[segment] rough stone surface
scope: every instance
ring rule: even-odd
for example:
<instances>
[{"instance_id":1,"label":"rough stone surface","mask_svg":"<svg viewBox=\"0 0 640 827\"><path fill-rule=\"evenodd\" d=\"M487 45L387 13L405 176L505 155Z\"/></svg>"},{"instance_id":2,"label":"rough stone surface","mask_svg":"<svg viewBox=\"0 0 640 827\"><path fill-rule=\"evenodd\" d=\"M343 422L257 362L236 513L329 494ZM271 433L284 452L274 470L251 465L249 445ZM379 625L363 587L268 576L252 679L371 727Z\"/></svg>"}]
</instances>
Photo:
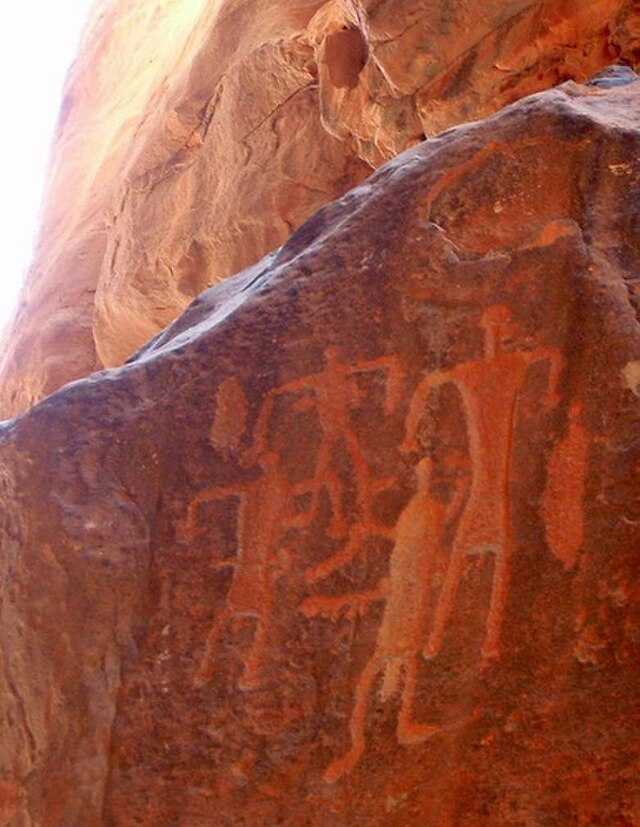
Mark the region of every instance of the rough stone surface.
<instances>
[{"instance_id":1,"label":"rough stone surface","mask_svg":"<svg viewBox=\"0 0 640 827\"><path fill-rule=\"evenodd\" d=\"M353 827L524 827L637 827L640 823L640 536L640 281L640 83L561 86L519 102L482 123L460 127L403 154L303 225L280 251L201 296L182 317L125 365L73 383L0 428L0 613L0 824L4 827L166 827Z\"/></svg>"},{"instance_id":2,"label":"rough stone surface","mask_svg":"<svg viewBox=\"0 0 640 827\"><path fill-rule=\"evenodd\" d=\"M14 324L7 331L0 364L0 415L14 415L66 382L100 367L118 365L145 341L173 320L200 291L250 264L281 243L315 210L363 180L375 167L424 138L467 120L483 117L520 98L570 78L581 81L616 59L636 65L640 54L640 19L637 0L485 0L480 4L454 0L111 0L98 3L67 85L37 249Z\"/></svg>"}]
</instances>

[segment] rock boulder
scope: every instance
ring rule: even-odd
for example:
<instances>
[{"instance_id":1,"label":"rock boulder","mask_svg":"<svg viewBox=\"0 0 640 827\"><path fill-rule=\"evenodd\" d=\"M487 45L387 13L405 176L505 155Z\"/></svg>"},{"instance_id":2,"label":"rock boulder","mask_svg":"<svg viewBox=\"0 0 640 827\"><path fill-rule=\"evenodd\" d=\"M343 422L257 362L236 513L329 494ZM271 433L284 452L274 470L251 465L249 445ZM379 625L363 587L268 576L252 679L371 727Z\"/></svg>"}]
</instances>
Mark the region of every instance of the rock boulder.
<instances>
[{"instance_id":1,"label":"rock boulder","mask_svg":"<svg viewBox=\"0 0 640 827\"><path fill-rule=\"evenodd\" d=\"M124 365L73 383L0 428L1 539L0 574L0 823L3 827L266 826L503 827L640 824L640 593L639 580L640 365L638 209L640 202L640 83L630 75L627 83L567 84L523 100L480 123L459 127L402 154L302 225L280 250L196 299L183 316ZM349 88L349 65L335 75Z\"/></svg>"}]
</instances>

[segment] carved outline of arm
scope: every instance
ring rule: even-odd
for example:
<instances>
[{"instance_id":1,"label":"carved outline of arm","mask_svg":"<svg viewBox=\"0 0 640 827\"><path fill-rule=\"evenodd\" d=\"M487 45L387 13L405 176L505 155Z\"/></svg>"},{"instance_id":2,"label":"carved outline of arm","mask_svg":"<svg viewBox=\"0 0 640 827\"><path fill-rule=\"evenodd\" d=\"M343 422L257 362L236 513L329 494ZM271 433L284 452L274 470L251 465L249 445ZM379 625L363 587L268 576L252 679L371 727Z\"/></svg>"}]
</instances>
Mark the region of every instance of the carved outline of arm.
<instances>
[{"instance_id":1,"label":"carved outline of arm","mask_svg":"<svg viewBox=\"0 0 640 827\"><path fill-rule=\"evenodd\" d=\"M456 480L455 490L448 507L449 516L448 521L450 523L456 522L461 515L464 509L468 493L470 489L470 479L466 478L464 482L460 480Z\"/></svg>"},{"instance_id":2,"label":"carved outline of arm","mask_svg":"<svg viewBox=\"0 0 640 827\"><path fill-rule=\"evenodd\" d=\"M246 451L241 463L245 467L255 464L260 454L267 449L267 444L269 423L273 412L275 398L299 390L306 393L315 393L314 383L311 381L302 385L302 380L294 380L284 385L270 389L263 399L253 432L253 440L251 445ZM297 400L297 404L302 400Z\"/></svg>"},{"instance_id":3,"label":"carved outline of arm","mask_svg":"<svg viewBox=\"0 0 640 827\"><path fill-rule=\"evenodd\" d=\"M370 372L382 371L386 374L387 380L387 385L385 389L385 400L384 407L386 415L391 415L397 408L403 397L404 384L402 380L404 379L404 371L394 354L367 361L354 367L351 371L352 374Z\"/></svg>"},{"instance_id":4,"label":"carved outline of arm","mask_svg":"<svg viewBox=\"0 0 640 827\"><path fill-rule=\"evenodd\" d=\"M197 532L197 515L198 507L203 503L231 498L232 497L240 497L245 493L243 489L233 486L213 486L200 492L199 492L193 500L188 504L186 517L181 522L181 531L187 538L191 539L201 533L202 531Z\"/></svg>"},{"instance_id":5,"label":"carved outline of arm","mask_svg":"<svg viewBox=\"0 0 640 827\"><path fill-rule=\"evenodd\" d=\"M556 407L560 400L559 391L560 378L564 368L565 362L561 353L555 348L547 347L535 351L531 353L530 364L535 364L542 361L549 360L549 367L548 386L544 401L544 404L547 409L552 409Z\"/></svg>"},{"instance_id":6,"label":"carved outline of arm","mask_svg":"<svg viewBox=\"0 0 640 827\"><path fill-rule=\"evenodd\" d=\"M412 397L405 425L405 438L400 449L402 453L410 453L419 449L416 441L416 434L424 412L425 405L431 390L435 387L451 382L455 382L455 378L449 373L438 371L427 374L418 386Z\"/></svg>"}]
</instances>

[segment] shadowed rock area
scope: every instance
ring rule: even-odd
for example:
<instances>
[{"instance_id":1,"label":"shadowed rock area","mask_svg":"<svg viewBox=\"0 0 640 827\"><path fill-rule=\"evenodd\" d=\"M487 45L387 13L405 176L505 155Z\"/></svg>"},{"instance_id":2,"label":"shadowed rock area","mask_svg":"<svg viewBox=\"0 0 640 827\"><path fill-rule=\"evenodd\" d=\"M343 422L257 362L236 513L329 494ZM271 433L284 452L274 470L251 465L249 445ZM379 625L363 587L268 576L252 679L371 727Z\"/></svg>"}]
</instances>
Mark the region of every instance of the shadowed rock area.
<instances>
[{"instance_id":1,"label":"shadowed rock area","mask_svg":"<svg viewBox=\"0 0 640 827\"><path fill-rule=\"evenodd\" d=\"M0 416L14 416L69 381L106 366L117 366L179 315L201 291L248 266L283 242L314 212L364 180L371 171L400 152L455 125L492 114L505 105L569 79L582 82L616 60L636 67L640 56L640 13L635 0L410 0L102 0L97 2L68 81L53 153L40 235L18 311L0 350Z\"/></svg>"},{"instance_id":2,"label":"shadowed rock area","mask_svg":"<svg viewBox=\"0 0 640 827\"><path fill-rule=\"evenodd\" d=\"M640 437L640 248L640 83L618 68L585 86L570 82L523 100L484 121L456 128L401 154L354 190L314 214L279 251L200 296L177 321L124 365L72 383L0 428L0 629L0 824L4 827L166 827L353 827L500 827L640 824L640 583ZM348 90L354 66L344 64L335 74Z\"/></svg>"}]
</instances>

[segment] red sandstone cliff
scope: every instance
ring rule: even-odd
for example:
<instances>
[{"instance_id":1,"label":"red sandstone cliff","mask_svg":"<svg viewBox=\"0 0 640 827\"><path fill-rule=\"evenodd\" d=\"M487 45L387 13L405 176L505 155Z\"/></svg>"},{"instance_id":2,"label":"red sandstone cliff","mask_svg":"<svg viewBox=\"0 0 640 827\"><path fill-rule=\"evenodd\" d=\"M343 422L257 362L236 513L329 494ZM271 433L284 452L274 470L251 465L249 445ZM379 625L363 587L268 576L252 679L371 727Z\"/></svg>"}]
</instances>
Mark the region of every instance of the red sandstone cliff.
<instances>
[{"instance_id":1,"label":"red sandstone cliff","mask_svg":"<svg viewBox=\"0 0 640 827\"><path fill-rule=\"evenodd\" d=\"M640 327L639 323L640 83L631 71L617 70L587 86L569 82L411 149L305 223L278 253L202 295L181 318L123 367L96 374L56 392L18 420L0 425L0 824L4 827L242 827L522 827L526 825L636 827L640 822L640 536ZM167 211L183 203L165 191Z\"/></svg>"},{"instance_id":2,"label":"red sandstone cliff","mask_svg":"<svg viewBox=\"0 0 640 827\"><path fill-rule=\"evenodd\" d=\"M0 364L0 415L14 415L70 380L103 366L119 365L148 338L174 319L202 289L227 277L285 241L309 215L365 178L373 169L402 150L453 125L490 114L509 102L572 77L581 81L616 58L635 64L638 58L638 3L634 0L488 0L478 5L456 0L162 0L113 0L97 4L68 83L54 152L40 238L14 324L7 331Z\"/></svg>"}]
</instances>

